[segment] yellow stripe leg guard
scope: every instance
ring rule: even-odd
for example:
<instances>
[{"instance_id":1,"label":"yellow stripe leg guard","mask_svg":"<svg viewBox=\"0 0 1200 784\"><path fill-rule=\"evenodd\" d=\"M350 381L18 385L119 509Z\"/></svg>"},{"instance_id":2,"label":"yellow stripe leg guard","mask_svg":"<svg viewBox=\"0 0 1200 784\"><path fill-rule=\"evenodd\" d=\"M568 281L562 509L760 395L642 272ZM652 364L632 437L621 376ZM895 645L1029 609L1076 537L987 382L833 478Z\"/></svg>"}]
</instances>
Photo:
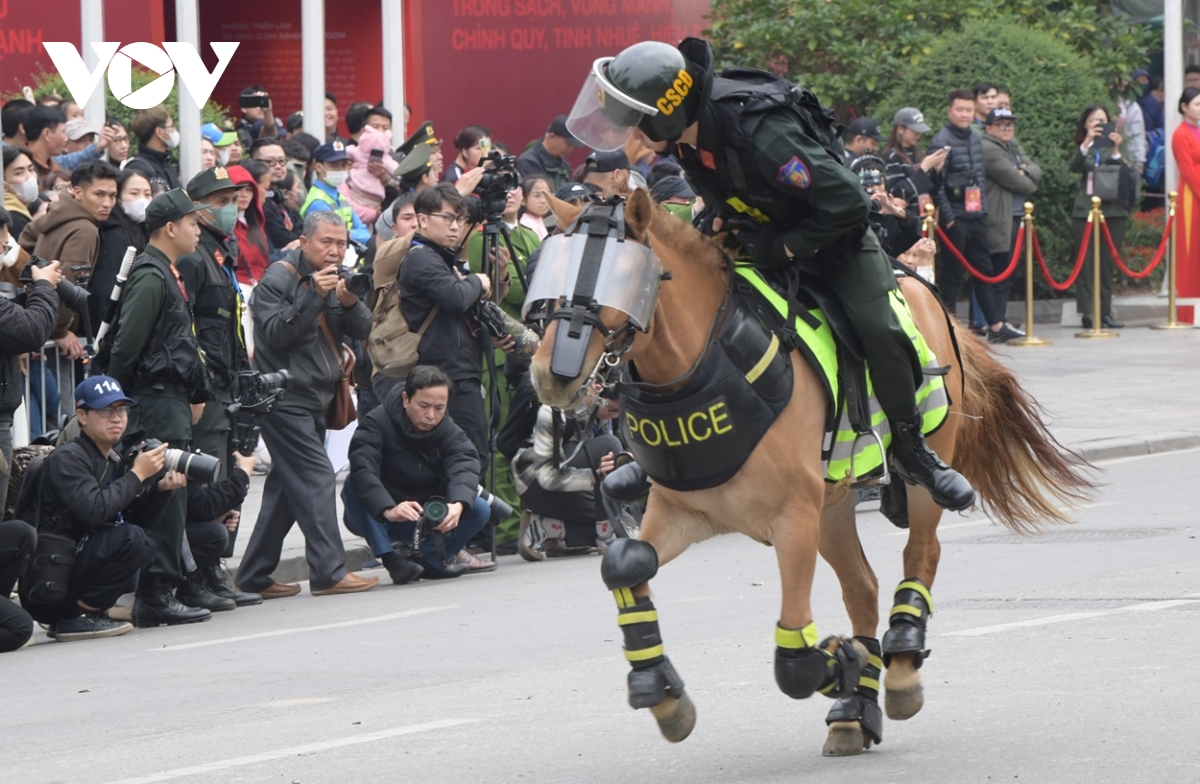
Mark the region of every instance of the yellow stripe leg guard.
<instances>
[{"instance_id":1,"label":"yellow stripe leg guard","mask_svg":"<svg viewBox=\"0 0 1200 784\"><path fill-rule=\"evenodd\" d=\"M628 678L629 704L636 709L652 707L659 704L668 695L680 698L684 695L684 684L665 655L659 627L657 611L649 598L636 599L626 590L615 590L618 606L618 624L624 636L624 654L632 668Z\"/></svg>"},{"instance_id":2,"label":"yellow stripe leg guard","mask_svg":"<svg viewBox=\"0 0 1200 784\"><path fill-rule=\"evenodd\" d=\"M881 743L883 727L882 713L878 703L881 670L883 666L880 643L877 639L860 636L855 636L854 640L862 644L868 652L868 661L863 664L854 694L837 700L827 715L826 720L827 725L837 722L859 722L864 733L876 744Z\"/></svg>"},{"instance_id":3,"label":"yellow stripe leg guard","mask_svg":"<svg viewBox=\"0 0 1200 784\"><path fill-rule=\"evenodd\" d=\"M914 654L918 669L930 652L924 648L928 618L933 614L933 601L929 589L919 578L911 577L902 581L897 587L889 621L890 625L882 640L882 659L886 667L895 654Z\"/></svg>"}]
</instances>

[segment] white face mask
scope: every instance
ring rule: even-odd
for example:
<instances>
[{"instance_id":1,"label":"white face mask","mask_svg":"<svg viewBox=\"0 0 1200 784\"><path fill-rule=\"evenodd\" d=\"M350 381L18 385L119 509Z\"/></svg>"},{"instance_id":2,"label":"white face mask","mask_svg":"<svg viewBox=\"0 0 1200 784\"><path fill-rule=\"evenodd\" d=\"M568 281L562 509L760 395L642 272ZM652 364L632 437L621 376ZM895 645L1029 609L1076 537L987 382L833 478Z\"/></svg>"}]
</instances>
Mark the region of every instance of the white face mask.
<instances>
[{"instance_id":1,"label":"white face mask","mask_svg":"<svg viewBox=\"0 0 1200 784\"><path fill-rule=\"evenodd\" d=\"M168 133L168 139L166 143L168 149L175 149L180 143L180 134L177 128L171 128Z\"/></svg>"},{"instance_id":2,"label":"white face mask","mask_svg":"<svg viewBox=\"0 0 1200 784\"><path fill-rule=\"evenodd\" d=\"M12 266L17 260L19 253L19 247L16 242L10 237L6 244L2 246L4 250L3 254L0 254L0 266L7 268Z\"/></svg>"},{"instance_id":3,"label":"white face mask","mask_svg":"<svg viewBox=\"0 0 1200 784\"><path fill-rule=\"evenodd\" d=\"M18 198L27 205L31 203L37 199L39 194L37 182L35 177L31 177L22 183L6 183Z\"/></svg>"},{"instance_id":4,"label":"white face mask","mask_svg":"<svg viewBox=\"0 0 1200 784\"><path fill-rule=\"evenodd\" d=\"M349 173L346 171L327 171L324 178L327 184L335 188L339 187L346 182Z\"/></svg>"},{"instance_id":5,"label":"white face mask","mask_svg":"<svg viewBox=\"0 0 1200 784\"><path fill-rule=\"evenodd\" d=\"M231 156L231 149L228 147L217 150L217 161L220 166L226 166L228 163Z\"/></svg>"},{"instance_id":6,"label":"white face mask","mask_svg":"<svg viewBox=\"0 0 1200 784\"><path fill-rule=\"evenodd\" d=\"M131 201L123 201L121 205L126 215L134 221L139 223L144 222L149 200L144 198L139 198Z\"/></svg>"}]
</instances>

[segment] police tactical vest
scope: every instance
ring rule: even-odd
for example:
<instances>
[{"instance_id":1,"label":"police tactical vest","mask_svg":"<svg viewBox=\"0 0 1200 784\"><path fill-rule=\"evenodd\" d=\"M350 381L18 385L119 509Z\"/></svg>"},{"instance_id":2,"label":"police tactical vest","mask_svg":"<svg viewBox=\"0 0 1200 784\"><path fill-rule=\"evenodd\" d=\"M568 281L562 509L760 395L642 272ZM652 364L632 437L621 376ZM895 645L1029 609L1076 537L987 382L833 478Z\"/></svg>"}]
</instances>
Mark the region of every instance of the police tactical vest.
<instances>
[{"instance_id":1,"label":"police tactical vest","mask_svg":"<svg viewBox=\"0 0 1200 784\"><path fill-rule=\"evenodd\" d=\"M806 201L785 195L759 171L757 157L753 148L753 137L767 114L783 112L797 119L806 135L818 142L834 160L842 162L841 130L831 111L822 107L812 93L772 74L748 68L728 68L712 80L709 100L701 107L699 133L696 148L680 144L681 160L689 180L704 199L706 205L724 204L762 223L772 223L781 230L788 230L809 217L813 211Z\"/></svg>"},{"instance_id":2,"label":"police tactical vest","mask_svg":"<svg viewBox=\"0 0 1200 784\"><path fill-rule=\"evenodd\" d=\"M302 218L306 218L311 205L317 201L321 201L329 205L332 211L344 219L348 231L353 230L353 208L348 204L341 204L340 197L336 200L323 191L320 187L313 185L309 190L305 201L301 207L300 214Z\"/></svg>"},{"instance_id":3,"label":"police tactical vest","mask_svg":"<svg viewBox=\"0 0 1200 784\"><path fill-rule=\"evenodd\" d=\"M221 254L221 260L228 257L228 251L220 240L212 235L207 228L202 227L202 237L196 254L202 261L203 279L192 304L197 338L204 353L204 359L212 376L214 389L237 392L235 388L239 370L249 368L241 325L241 297L217 256Z\"/></svg>"},{"instance_id":4,"label":"police tactical vest","mask_svg":"<svg viewBox=\"0 0 1200 784\"><path fill-rule=\"evenodd\" d=\"M157 387L182 389L192 401L206 399L209 388L207 372L195 334L194 322L190 304L185 297L170 266L155 256L145 253L135 262L134 271L145 266L152 266L161 274L164 293L163 305L151 339L139 361L131 389L145 389Z\"/></svg>"}]
</instances>

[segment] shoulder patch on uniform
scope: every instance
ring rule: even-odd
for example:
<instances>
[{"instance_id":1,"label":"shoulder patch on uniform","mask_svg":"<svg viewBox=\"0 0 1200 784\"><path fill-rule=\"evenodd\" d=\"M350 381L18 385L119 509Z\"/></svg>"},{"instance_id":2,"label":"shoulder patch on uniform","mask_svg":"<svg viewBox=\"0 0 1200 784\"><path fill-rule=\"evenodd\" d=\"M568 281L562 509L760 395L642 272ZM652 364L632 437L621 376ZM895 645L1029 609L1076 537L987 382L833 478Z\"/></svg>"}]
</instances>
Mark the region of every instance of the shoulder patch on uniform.
<instances>
[{"instance_id":1,"label":"shoulder patch on uniform","mask_svg":"<svg viewBox=\"0 0 1200 784\"><path fill-rule=\"evenodd\" d=\"M805 164L798 157L794 156L779 169L776 179L781 183L788 184L799 189L808 189L811 185L812 179L811 174Z\"/></svg>"},{"instance_id":2,"label":"shoulder patch on uniform","mask_svg":"<svg viewBox=\"0 0 1200 784\"><path fill-rule=\"evenodd\" d=\"M709 169L716 170L717 168L714 155L710 152L702 149L700 149L699 154L702 164Z\"/></svg>"}]
</instances>

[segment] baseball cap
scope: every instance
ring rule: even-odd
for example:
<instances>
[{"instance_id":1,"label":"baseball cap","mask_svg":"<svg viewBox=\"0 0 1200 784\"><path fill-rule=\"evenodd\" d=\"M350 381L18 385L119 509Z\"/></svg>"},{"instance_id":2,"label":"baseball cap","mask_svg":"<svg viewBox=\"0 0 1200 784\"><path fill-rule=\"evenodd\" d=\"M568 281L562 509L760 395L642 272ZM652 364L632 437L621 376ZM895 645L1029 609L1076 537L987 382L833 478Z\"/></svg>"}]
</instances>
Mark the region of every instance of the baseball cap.
<instances>
[{"instance_id":1,"label":"baseball cap","mask_svg":"<svg viewBox=\"0 0 1200 784\"><path fill-rule=\"evenodd\" d=\"M852 139L857 136L865 136L878 141L882 139L878 122L872 119L864 117L860 117L852 122L845 133L846 139Z\"/></svg>"},{"instance_id":2,"label":"baseball cap","mask_svg":"<svg viewBox=\"0 0 1200 784\"><path fill-rule=\"evenodd\" d=\"M906 107L897 111L893 119L893 125L902 126L910 129L918 133L927 133L932 129L925 123L923 115L919 110L914 107Z\"/></svg>"},{"instance_id":3,"label":"baseball cap","mask_svg":"<svg viewBox=\"0 0 1200 784\"><path fill-rule=\"evenodd\" d=\"M592 152L585 161L585 173L606 173L631 168L628 158L622 149L610 152Z\"/></svg>"},{"instance_id":4,"label":"baseball cap","mask_svg":"<svg viewBox=\"0 0 1200 784\"><path fill-rule=\"evenodd\" d=\"M98 375L89 377L77 385L75 391L76 407L91 410L103 409L115 403L122 402L132 405L136 405L136 401L128 397L124 392L119 382L109 376Z\"/></svg>"},{"instance_id":5,"label":"baseball cap","mask_svg":"<svg viewBox=\"0 0 1200 784\"><path fill-rule=\"evenodd\" d=\"M289 133L296 131L302 128L304 120L303 111L296 111L287 118L285 125L286 131Z\"/></svg>"},{"instance_id":6,"label":"baseball cap","mask_svg":"<svg viewBox=\"0 0 1200 784\"><path fill-rule=\"evenodd\" d=\"M215 166L204 170L193 177L187 184L186 193L189 198L195 200L223 190L236 190L249 185L248 183L237 183L230 179L228 172L223 166Z\"/></svg>"},{"instance_id":7,"label":"baseball cap","mask_svg":"<svg viewBox=\"0 0 1200 784\"><path fill-rule=\"evenodd\" d=\"M314 160L324 163L348 160L349 158L345 150L345 146L341 141L335 140L335 141L317 146L313 151L312 155Z\"/></svg>"},{"instance_id":8,"label":"baseball cap","mask_svg":"<svg viewBox=\"0 0 1200 784\"><path fill-rule=\"evenodd\" d=\"M208 208L204 205L194 203L180 187L165 192L155 197L147 207L145 222L147 230L151 232L170 222L177 221L186 215Z\"/></svg>"},{"instance_id":9,"label":"baseball cap","mask_svg":"<svg viewBox=\"0 0 1200 784\"><path fill-rule=\"evenodd\" d=\"M989 112L985 120L985 125L991 125L1002 120L1016 121L1017 117L1009 108L999 107Z\"/></svg>"},{"instance_id":10,"label":"baseball cap","mask_svg":"<svg viewBox=\"0 0 1200 784\"><path fill-rule=\"evenodd\" d=\"M563 201L575 201L581 199L585 199L601 192L597 187L585 184L572 182L561 187L554 193L555 197Z\"/></svg>"},{"instance_id":11,"label":"baseball cap","mask_svg":"<svg viewBox=\"0 0 1200 784\"><path fill-rule=\"evenodd\" d=\"M567 115L558 115L551 123L547 131L566 140L574 147L582 147L586 146L567 129Z\"/></svg>"},{"instance_id":12,"label":"baseball cap","mask_svg":"<svg viewBox=\"0 0 1200 784\"><path fill-rule=\"evenodd\" d=\"M216 147L222 147L230 145L237 141L238 137L235 132L225 131L215 124L210 122L201 126L201 135Z\"/></svg>"},{"instance_id":13,"label":"baseball cap","mask_svg":"<svg viewBox=\"0 0 1200 784\"><path fill-rule=\"evenodd\" d=\"M66 123L65 131L68 139L72 141L78 140L88 135L92 135L96 133L84 120L73 120Z\"/></svg>"},{"instance_id":14,"label":"baseball cap","mask_svg":"<svg viewBox=\"0 0 1200 784\"><path fill-rule=\"evenodd\" d=\"M658 180L650 190L651 197L657 202L662 202L671 198L695 199L695 194L686 181L682 176L672 175Z\"/></svg>"}]
</instances>

